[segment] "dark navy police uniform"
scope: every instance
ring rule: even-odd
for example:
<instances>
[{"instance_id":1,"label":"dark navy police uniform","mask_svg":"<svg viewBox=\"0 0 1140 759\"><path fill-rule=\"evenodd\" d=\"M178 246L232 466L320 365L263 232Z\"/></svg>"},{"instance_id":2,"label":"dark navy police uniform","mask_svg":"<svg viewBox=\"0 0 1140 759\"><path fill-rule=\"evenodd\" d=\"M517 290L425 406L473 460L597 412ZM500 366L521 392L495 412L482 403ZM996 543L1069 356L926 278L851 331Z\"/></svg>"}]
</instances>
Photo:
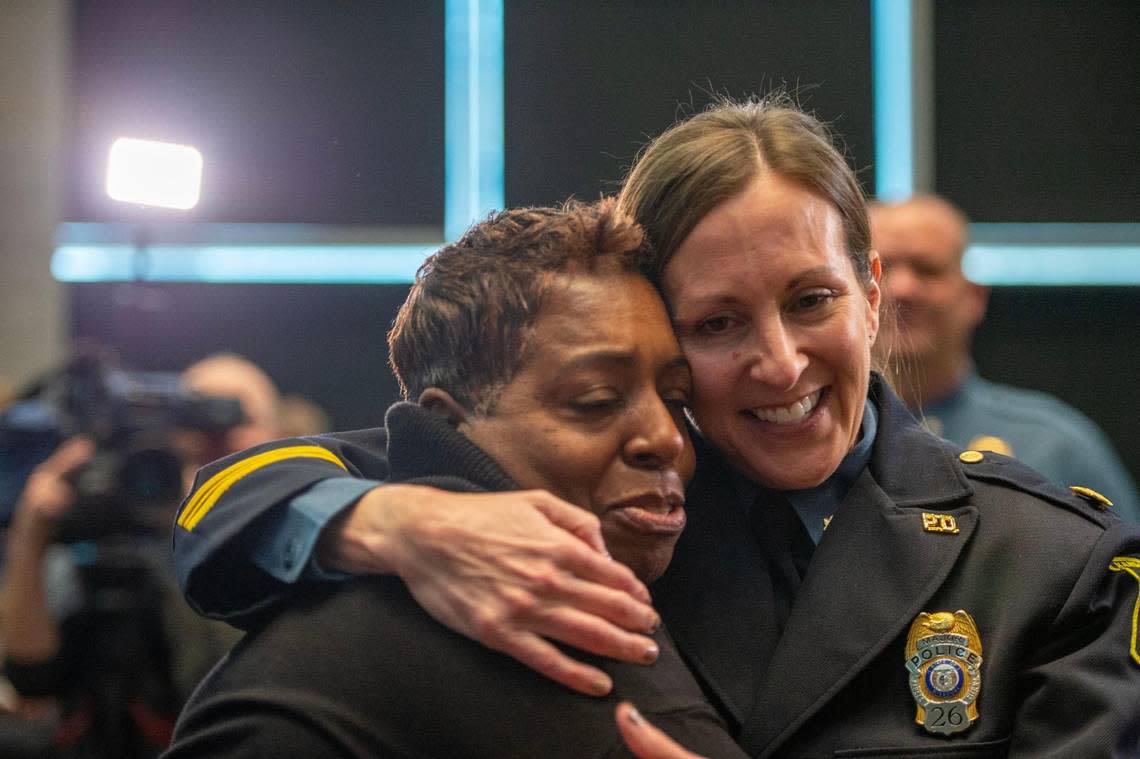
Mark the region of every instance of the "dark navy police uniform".
<instances>
[{"instance_id":1,"label":"dark navy police uniform","mask_svg":"<svg viewBox=\"0 0 1140 759\"><path fill-rule=\"evenodd\" d=\"M653 667L591 659L613 677L616 690L603 700L575 693L437 623L419 607L399 577L360 577L341 583L306 583L287 608L252 631L203 682L182 713L168 757L285 757L369 759L375 757L551 758L630 757L612 716L619 699L634 699L642 713L680 741L707 756L744 758L717 714L707 702L663 629L656 634L661 654ZM517 489L498 465L442 417L411 403L393 405L386 418L391 479L462 491Z\"/></svg>"},{"instance_id":2,"label":"dark navy police uniform","mask_svg":"<svg viewBox=\"0 0 1140 759\"><path fill-rule=\"evenodd\" d=\"M780 563L754 529L727 467L698 440L699 467L687 501L689 522L668 572L651 590L682 655L749 755L758 757L907 756L972 757L1140 757L1140 654L1136 642L1140 591L1140 530L1122 522L1089 494L1085 498L1062 489L1013 459L991 453L963 452L922 429L877 375L870 389L878 420L869 463L836 508L791 597L774 568ZM385 478L384 431L374 430L333 437L280 442L206 467L175 531L176 560L190 598L202 609L246 624L269 612L293 589L252 564L247 558L263 524L309 487L329 477ZM331 455L300 451L311 445ZM260 453L269 464L249 465Z\"/></svg>"}]
</instances>

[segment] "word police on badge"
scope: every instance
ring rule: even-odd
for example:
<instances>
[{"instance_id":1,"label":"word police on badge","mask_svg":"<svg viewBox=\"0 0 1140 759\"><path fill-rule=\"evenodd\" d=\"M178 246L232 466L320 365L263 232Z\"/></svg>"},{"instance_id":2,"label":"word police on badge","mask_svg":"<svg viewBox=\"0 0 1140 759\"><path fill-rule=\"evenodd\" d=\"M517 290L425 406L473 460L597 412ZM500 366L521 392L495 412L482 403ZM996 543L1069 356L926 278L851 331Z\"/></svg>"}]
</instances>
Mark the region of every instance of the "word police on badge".
<instances>
[{"instance_id":1,"label":"word police on badge","mask_svg":"<svg viewBox=\"0 0 1140 759\"><path fill-rule=\"evenodd\" d=\"M950 735L968 729L978 717L977 700L981 686L982 644L973 619L965 610L953 612L920 613L910 627L906 650L906 667L910 674L910 690L917 704L916 722L932 733Z\"/></svg>"}]
</instances>

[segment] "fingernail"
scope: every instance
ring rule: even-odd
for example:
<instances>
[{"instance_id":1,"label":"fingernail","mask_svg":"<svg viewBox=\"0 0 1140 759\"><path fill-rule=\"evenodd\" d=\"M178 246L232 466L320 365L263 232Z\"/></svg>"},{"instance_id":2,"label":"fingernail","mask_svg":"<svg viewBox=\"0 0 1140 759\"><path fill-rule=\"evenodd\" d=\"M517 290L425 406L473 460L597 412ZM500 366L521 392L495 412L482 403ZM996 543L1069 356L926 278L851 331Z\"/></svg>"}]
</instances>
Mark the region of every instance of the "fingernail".
<instances>
[{"instance_id":1,"label":"fingernail","mask_svg":"<svg viewBox=\"0 0 1140 759\"><path fill-rule=\"evenodd\" d=\"M627 713L627 718L630 723L640 728L644 723L643 719L636 707L631 707Z\"/></svg>"},{"instance_id":2,"label":"fingernail","mask_svg":"<svg viewBox=\"0 0 1140 759\"><path fill-rule=\"evenodd\" d=\"M662 621L659 615L655 614L651 619L649 624L646 628L649 634L653 634L657 632L661 627Z\"/></svg>"},{"instance_id":3,"label":"fingernail","mask_svg":"<svg viewBox=\"0 0 1140 759\"><path fill-rule=\"evenodd\" d=\"M659 647L655 644L650 644L645 650L643 657L643 661L648 664L650 664L656 661L659 655Z\"/></svg>"},{"instance_id":4,"label":"fingernail","mask_svg":"<svg viewBox=\"0 0 1140 759\"><path fill-rule=\"evenodd\" d=\"M606 680L602 679L594 681L591 685L592 691L597 695L602 696L608 694L611 688L611 683Z\"/></svg>"}]
</instances>

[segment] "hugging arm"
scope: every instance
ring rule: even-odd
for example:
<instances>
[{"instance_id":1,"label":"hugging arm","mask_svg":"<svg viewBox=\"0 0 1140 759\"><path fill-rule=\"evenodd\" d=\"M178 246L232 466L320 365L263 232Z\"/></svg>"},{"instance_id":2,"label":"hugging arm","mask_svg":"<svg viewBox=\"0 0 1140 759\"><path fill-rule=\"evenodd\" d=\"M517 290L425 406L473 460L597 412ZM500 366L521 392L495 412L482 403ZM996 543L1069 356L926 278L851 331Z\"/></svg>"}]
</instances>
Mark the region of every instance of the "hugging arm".
<instances>
[{"instance_id":1,"label":"hugging arm","mask_svg":"<svg viewBox=\"0 0 1140 759\"><path fill-rule=\"evenodd\" d=\"M541 491L478 494L453 493L413 484L379 485L387 476L383 429L279 441L222 459L201 470L179 515L174 540L176 568L188 600L202 613L246 628L271 614L301 586L342 573L396 573L404 580L417 600L438 621L578 691L594 694L609 692L612 682L604 672L574 660L550 643L550 639L613 658L646 663L653 642L642 634L658 623L645 588L626 567L606 556L596 517Z\"/></svg>"},{"instance_id":2,"label":"hugging arm","mask_svg":"<svg viewBox=\"0 0 1140 759\"><path fill-rule=\"evenodd\" d=\"M248 757L303 756L309 759L338 759L345 756L345 748L334 740L332 736L280 709L258 709L246 707L202 729L191 724L194 734L190 738L179 740L163 755L163 759L181 759L202 758L219 759Z\"/></svg>"}]
</instances>

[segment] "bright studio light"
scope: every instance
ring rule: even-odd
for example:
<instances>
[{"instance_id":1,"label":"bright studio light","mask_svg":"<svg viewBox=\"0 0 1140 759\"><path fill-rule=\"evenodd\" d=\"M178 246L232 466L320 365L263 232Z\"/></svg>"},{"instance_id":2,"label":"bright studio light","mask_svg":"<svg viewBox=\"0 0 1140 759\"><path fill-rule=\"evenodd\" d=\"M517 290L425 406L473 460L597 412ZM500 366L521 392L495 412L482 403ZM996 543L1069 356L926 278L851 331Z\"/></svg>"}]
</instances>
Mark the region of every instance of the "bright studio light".
<instances>
[{"instance_id":1,"label":"bright studio light","mask_svg":"<svg viewBox=\"0 0 1140 759\"><path fill-rule=\"evenodd\" d=\"M185 210L195 207L199 201L203 160L201 153L192 146L123 137L115 140L110 149L106 188L109 196L117 201Z\"/></svg>"}]
</instances>

